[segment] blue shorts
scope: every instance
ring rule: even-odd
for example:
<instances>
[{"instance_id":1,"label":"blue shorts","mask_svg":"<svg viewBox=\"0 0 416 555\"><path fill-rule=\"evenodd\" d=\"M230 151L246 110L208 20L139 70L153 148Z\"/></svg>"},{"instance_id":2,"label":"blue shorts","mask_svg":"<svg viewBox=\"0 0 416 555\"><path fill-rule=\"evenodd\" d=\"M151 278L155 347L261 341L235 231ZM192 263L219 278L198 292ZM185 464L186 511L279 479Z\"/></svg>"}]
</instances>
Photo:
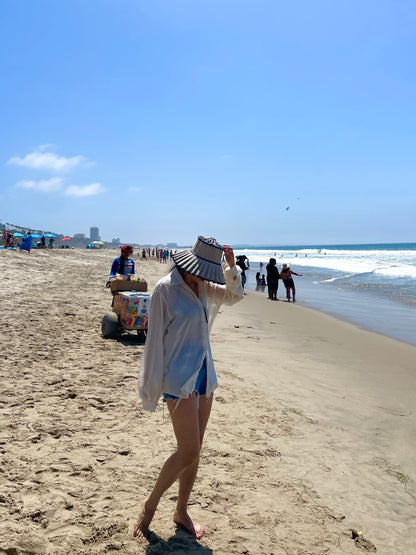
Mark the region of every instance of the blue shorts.
<instances>
[{"instance_id":1,"label":"blue shorts","mask_svg":"<svg viewBox=\"0 0 416 555\"><path fill-rule=\"evenodd\" d=\"M207 373L206 358L204 361L197 378L195 386L194 391L203 396L206 395L207 379ZM164 393L163 396L163 400L170 399L176 400L180 398L170 394Z\"/></svg>"}]
</instances>

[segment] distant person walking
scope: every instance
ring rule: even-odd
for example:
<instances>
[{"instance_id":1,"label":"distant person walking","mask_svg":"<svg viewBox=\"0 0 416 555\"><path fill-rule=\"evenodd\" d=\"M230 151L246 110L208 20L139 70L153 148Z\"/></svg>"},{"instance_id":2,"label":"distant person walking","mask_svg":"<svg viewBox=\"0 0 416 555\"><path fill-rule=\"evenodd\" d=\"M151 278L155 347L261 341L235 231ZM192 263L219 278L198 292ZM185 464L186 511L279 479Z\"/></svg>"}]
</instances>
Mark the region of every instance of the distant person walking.
<instances>
[{"instance_id":1,"label":"distant person walking","mask_svg":"<svg viewBox=\"0 0 416 555\"><path fill-rule=\"evenodd\" d=\"M302 276L302 274L299 274L291 270L289 264L283 264L282 267L281 274L280 274L286 289L286 293L287 301L290 302L290 293L292 290L292 299L295 303L295 287L293 279L291 276L294 275L298 276Z\"/></svg>"},{"instance_id":2,"label":"distant person walking","mask_svg":"<svg viewBox=\"0 0 416 555\"><path fill-rule=\"evenodd\" d=\"M268 299L273 300L278 300L277 297L278 283L280 275L276 265L276 258L270 258L269 262L266 267L267 277L268 295Z\"/></svg>"}]
</instances>

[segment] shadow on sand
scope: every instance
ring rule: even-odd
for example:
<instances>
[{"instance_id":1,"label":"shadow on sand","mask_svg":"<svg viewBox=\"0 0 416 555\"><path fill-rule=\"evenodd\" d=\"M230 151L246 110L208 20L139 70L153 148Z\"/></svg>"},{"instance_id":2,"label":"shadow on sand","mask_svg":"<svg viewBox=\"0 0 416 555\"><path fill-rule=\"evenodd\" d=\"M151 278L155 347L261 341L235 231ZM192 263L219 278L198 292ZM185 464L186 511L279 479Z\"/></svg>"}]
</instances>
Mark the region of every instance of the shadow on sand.
<instances>
[{"instance_id":1,"label":"shadow on sand","mask_svg":"<svg viewBox=\"0 0 416 555\"><path fill-rule=\"evenodd\" d=\"M123 331L116 339L118 342L123 344L127 346L130 345L142 345L144 346L146 339L146 337L144 333L137 334L136 332L131 332Z\"/></svg>"},{"instance_id":2,"label":"shadow on sand","mask_svg":"<svg viewBox=\"0 0 416 555\"><path fill-rule=\"evenodd\" d=\"M195 538L178 527L175 532L175 534L166 540L165 540L154 533L149 531L148 538L149 543L146 549L146 555L163 555L169 553L169 554L184 555L214 555L213 551L209 548L202 546Z\"/></svg>"},{"instance_id":3,"label":"shadow on sand","mask_svg":"<svg viewBox=\"0 0 416 555\"><path fill-rule=\"evenodd\" d=\"M131 332L123 330L123 331L114 336L105 337L104 339L107 341L116 341L126 346L144 346L146 340L146 336L142 333L138 334L135 332Z\"/></svg>"}]
</instances>

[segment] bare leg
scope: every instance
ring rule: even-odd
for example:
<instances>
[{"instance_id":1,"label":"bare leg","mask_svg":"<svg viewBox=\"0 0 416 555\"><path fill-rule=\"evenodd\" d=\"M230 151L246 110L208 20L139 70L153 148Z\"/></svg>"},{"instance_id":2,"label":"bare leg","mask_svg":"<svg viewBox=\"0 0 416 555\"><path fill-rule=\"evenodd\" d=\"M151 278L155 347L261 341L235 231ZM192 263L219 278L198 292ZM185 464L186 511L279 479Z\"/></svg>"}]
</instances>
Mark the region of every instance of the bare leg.
<instances>
[{"instance_id":1,"label":"bare leg","mask_svg":"<svg viewBox=\"0 0 416 555\"><path fill-rule=\"evenodd\" d=\"M199 539L202 537L205 531L204 527L192 521L188 513L187 507L198 469L199 463L199 459L185 469L179 478L179 492L176 509L174 515L174 521L185 528L189 533ZM200 448L202 445L205 431L212 407L213 395L209 397L203 396L199 397L199 408L198 412Z\"/></svg>"},{"instance_id":2,"label":"bare leg","mask_svg":"<svg viewBox=\"0 0 416 555\"><path fill-rule=\"evenodd\" d=\"M169 409L174 430L177 441L177 451L169 457L163 466L150 496L143 501L142 508L137 521L134 527L133 535L141 540L146 539L147 531L161 497L166 490L176 481L184 470L198 461L200 448L200 433L199 426L197 401L196 396L192 395L187 399L182 399L178 405L176 400L167 400L168 409Z\"/></svg>"},{"instance_id":3,"label":"bare leg","mask_svg":"<svg viewBox=\"0 0 416 555\"><path fill-rule=\"evenodd\" d=\"M286 287L286 292L287 300L289 303L290 299L290 287Z\"/></svg>"},{"instance_id":4,"label":"bare leg","mask_svg":"<svg viewBox=\"0 0 416 555\"><path fill-rule=\"evenodd\" d=\"M292 290L292 299L294 303L295 301L295 287L293 287Z\"/></svg>"}]
</instances>

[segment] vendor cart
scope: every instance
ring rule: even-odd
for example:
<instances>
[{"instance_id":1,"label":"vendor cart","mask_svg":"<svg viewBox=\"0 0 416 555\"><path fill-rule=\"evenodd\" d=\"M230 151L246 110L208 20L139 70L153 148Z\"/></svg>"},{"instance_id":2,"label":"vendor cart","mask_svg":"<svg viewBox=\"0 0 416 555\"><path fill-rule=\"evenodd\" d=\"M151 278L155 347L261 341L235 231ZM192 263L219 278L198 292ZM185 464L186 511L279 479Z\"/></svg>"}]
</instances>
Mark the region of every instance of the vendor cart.
<instances>
[{"instance_id":1,"label":"vendor cart","mask_svg":"<svg viewBox=\"0 0 416 555\"><path fill-rule=\"evenodd\" d=\"M151 296L147 291L147 282L143 278L134 281L119 279L112 280L107 283L113 295L112 311L105 314L102 320L102 336L106 338L119 336L124 331L130 332L135 330L140 338L145 341L148 324L148 315L150 306Z\"/></svg>"}]
</instances>

